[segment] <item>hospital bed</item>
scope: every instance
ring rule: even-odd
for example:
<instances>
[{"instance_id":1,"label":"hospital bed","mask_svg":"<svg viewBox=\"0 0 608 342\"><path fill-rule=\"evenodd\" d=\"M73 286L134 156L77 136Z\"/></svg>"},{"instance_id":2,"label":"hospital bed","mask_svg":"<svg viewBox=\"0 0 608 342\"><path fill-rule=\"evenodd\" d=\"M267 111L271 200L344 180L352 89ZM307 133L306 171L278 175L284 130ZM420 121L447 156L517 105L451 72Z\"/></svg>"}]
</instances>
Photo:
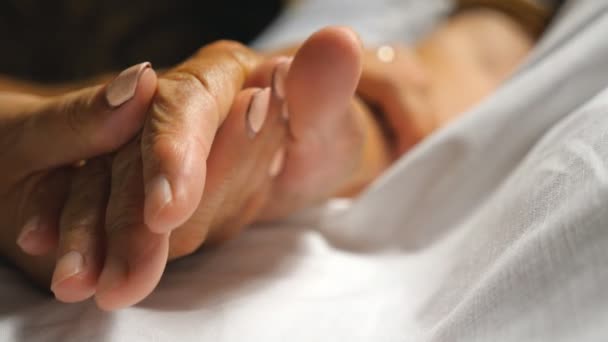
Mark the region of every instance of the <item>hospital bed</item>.
<instances>
[{"instance_id":1,"label":"hospital bed","mask_svg":"<svg viewBox=\"0 0 608 342\"><path fill-rule=\"evenodd\" d=\"M29 287L14 270L0 265L0 341L445 341L608 341L608 1L572 0L516 75L492 96L474 108L460 120L430 137L401 159L362 196L354 200L336 200L277 224L255 227L220 248L177 261L169 267L157 290L140 305L113 313L101 312L91 303L63 305ZM427 29L449 8L445 1L335 1L333 5L313 0L303 1L286 12L256 44L266 47L297 39L332 21L331 11L352 11L342 23L356 27L367 41L378 43L400 39L411 41Z\"/></svg>"}]
</instances>

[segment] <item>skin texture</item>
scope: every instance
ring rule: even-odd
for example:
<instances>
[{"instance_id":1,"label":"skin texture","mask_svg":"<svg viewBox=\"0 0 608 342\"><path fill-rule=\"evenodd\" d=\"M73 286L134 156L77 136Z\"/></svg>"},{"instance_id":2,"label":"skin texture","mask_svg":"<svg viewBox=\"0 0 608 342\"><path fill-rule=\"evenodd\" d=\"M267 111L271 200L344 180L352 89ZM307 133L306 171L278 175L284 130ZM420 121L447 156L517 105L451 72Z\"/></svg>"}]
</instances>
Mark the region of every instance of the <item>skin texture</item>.
<instances>
[{"instance_id":1,"label":"skin texture","mask_svg":"<svg viewBox=\"0 0 608 342\"><path fill-rule=\"evenodd\" d=\"M104 268L100 276L95 298L99 306L105 309L113 309L136 303L152 291L161 275L167 260L169 236L132 228L132 224L110 230L120 232L112 244L113 236L108 238L107 256ZM338 88L335 83L321 83L316 85L326 94L334 94L327 97L327 101L316 101L318 107L308 107L307 116L321 115L328 112L326 106L334 108L330 112L342 115L354 93L360 69L360 51L358 39L349 31L338 28L325 30L314 35L302 45L300 52L315 51L313 55L303 54L303 59L299 54L295 56L292 67L286 79L285 89L290 89L290 83L302 84L311 82L299 75L318 74L326 71L319 69L319 59L345 65L344 69L333 69L330 77L344 81ZM183 231L208 232L213 233L214 228L204 224L201 220L208 220L208 215L198 216L197 211L205 212L207 198L203 197L203 201L198 203L193 215L177 228ZM280 117L280 111L283 106L283 101L274 101L271 106L269 117ZM188 157L202 154L206 145L203 143L191 148L202 148L199 152L186 149ZM266 176L274 151L263 154L268 157L266 166L261 168ZM134 245L128 241L135 241L139 244L146 240L150 243L143 248L128 248ZM292 102L288 95L287 100L288 108L297 108L297 103ZM131 217L135 220L140 219L141 215L136 211ZM248 194L242 187L234 187L241 194ZM142 154L144 182L146 173L144 156ZM204 241L205 235L201 234L202 239L192 239L199 242L198 247ZM111 221L112 211L109 207L107 223ZM198 176L199 182L207 177L207 173ZM212 167L221 167L217 164L208 164L207 171ZM201 122L198 127L205 128L206 122ZM265 189L261 187L256 193L264 193ZM141 203L141 198L135 197L135 203ZM294 130L295 124L290 124L290 130ZM127 217L122 214L114 216L122 218ZM195 248L185 248L189 253ZM300 93L303 98L309 93ZM330 45L330 49L320 49ZM146 261L142 266L138 261ZM145 137L142 141L145 150ZM351 90L344 93L343 88ZM335 44L326 44L330 40ZM218 211L206 211L217 214ZM231 216L225 221L231 222ZM141 226L148 225L140 221ZM149 113L154 118L156 113ZM116 193L125 194L124 190ZM256 179L250 175L248 179ZM172 120L170 125L176 124ZM110 204L117 203L110 200ZM230 183L235 186L239 183Z\"/></svg>"},{"instance_id":2,"label":"skin texture","mask_svg":"<svg viewBox=\"0 0 608 342\"><path fill-rule=\"evenodd\" d=\"M109 191L103 191L104 183L79 185L78 179L100 178L97 160L91 160L83 167L75 170L76 175L61 220L58 259L77 251L83 254L84 264L77 274L70 274L70 278L55 274L52 290L59 299L71 302L85 299L93 295L101 308L111 310L138 302L155 287L169 257L169 234L152 233L143 221L144 195L142 175L145 175L140 146L144 145L145 128L141 138L134 140L115 154L111 161L112 182L104 184ZM237 93L230 108L231 113L222 123L219 135L215 136L208 159L206 195L196 208L194 214L172 234L173 247L171 257L190 254L207 239L218 241L226 238L253 219L272 191L271 175L268 171L279 146L285 141L276 133L265 138L269 131L285 130L286 123L281 114L286 99L273 95L266 124L252 142L249 132L244 130L247 105L252 91L246 89ZM295 56L292 69L295 76L285 77L285 89L293 87L290 83L303 84L312 82L308 74L328 72L320 61L330 61L343 63L344 69L330 70L326 77L342 82L327 82L306 87L319 93L302 92L300 96L321 95L317 106L307 106L305 111L298 108L297 101L306 104L296 96L290 120L300 113L320 115L333 114L343 119L332 119L333 125L341 125L350 122L347 109L361 71L359 41L353 33L341 28L323 30L312 37L301 48L304 57ZM279 59L271 59L248 78L247 87L266 87L271 85ZM86 208L87 204L107 202L107 195L111 199L104 216ZM307 132L297 122L290 125L290 131ZM155 101L163 90L164 75L160 77ZM360 158L359 152L346 156L356 160ZM101 263L96 260L98 254L106 255ZM105 253L95 253L94 244ZM95 287L90 281L99 275ZM179 90L169 87L169 95ZM184 103L186 99L180 98L172 101ZM229 92L217 91L224 96L230 96ZM207 121L199 122L204 131ZM311 158L304 152L299 155L305 158ZM354 163L349 161L349 173ZM57 272L66 268L58 267Z\"/></svg>"},{"instance_id":3,"label":"skin texture","mask_svg":"<svg viewBox=\"0 0 608 342\"><path fill-rule=\"evenodd\" d=\"M280 218L298 209L337 194L355 194L373 179L397 157L430 133L449 122L500 85L530 48L532 41L513 21L499 13L481 10L463 13L448 21L413 49L398 48L396 58L392 63L380 63L372 52L361 53L357 38L342 29L330 29L314 36L299 50L286 78L286 95L289 123L281 138L269 139L275 144L255 142L246 157L230 151L234 138L246 136L242 123L248 95L242 87L263 87L272 85L273 70L279 62L271 60L259 65L259 57L234 43L223 43L204 49L192 59L161 77L142 135L119 151L112 160L112 184L100 180L96 194L82 195L77 179L102 179L100 161L79 170L73 181L69 198L94 198L88 203L100 203L90 216L99 218L105 203L109 203L103 223L97 223L98 228L72 229L87 208L64 210L58 256L73 249L88 253L98 246L105 246L105 262L92 261L88 269L54 289L58 298L67 301L79 301L95 294L99 307L113 309L136 303L154 289L168 259L190 254L208 240L218 242L233 235L250 221ZM156 192L133 184L148 184L160 174L168 176L172 200L167 207ZM353 96L360 75L359 96L382 110L393 141L387 141L379 125L363 102ZM269 177L267 171L280 145L286 146L285 166L276 178ZM20 264L36 276L49 271L37 260ZM268 116L279 118L283 105L274 102ZM177 223L178 228L169 233L157 227L171 227ZM259 174L259 180L247 182L252 173ZM346 67L326 69L328 64ZM488 35L485 42L478 32ZM84 259L97 260L94 255ZM101 273L96 285L93 280Z\"/></svg>"},{"instance_id":4,"label":"skin texture","mask_svg":"<svg viewBox=\"0 0 608 342\"><path fill-rule=\"evenodd\" d=\"M0 225L0 251L31 276L42 281L48 276L48 266L53 264L54 255L47 251L56 240L61 205L66 197L72 170L65 165L80 159L93 158L97 155L112 151L128 141L142 127L145 113L154 94L157 84L157 75L149 68L142 76L133 98L119 108L110 108L105 100L105 85L89 88L55 97L45 98L7 93L0 93L0 112L2 145L9 146L2 155L3 165L0 176L0 210L2 218ZM33 251L34 256L26 254L16 245L18 227L22 227L33 220L40 222L41 228L37 233L46 244Z\"/></svg>"}]
</instances>

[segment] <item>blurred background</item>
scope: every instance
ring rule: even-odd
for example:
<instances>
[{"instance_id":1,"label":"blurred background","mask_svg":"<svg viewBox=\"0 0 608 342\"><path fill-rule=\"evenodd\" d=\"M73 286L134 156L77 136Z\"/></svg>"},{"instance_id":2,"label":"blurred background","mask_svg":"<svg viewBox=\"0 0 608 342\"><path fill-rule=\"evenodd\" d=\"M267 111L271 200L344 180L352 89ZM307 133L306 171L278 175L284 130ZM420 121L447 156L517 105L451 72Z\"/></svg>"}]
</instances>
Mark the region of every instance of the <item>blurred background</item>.
<instances>
[{"instance_id":1,"label":"blurred background","mask_svg":"<svg viewBox=\"0 0 608 342\"><path fill-rule=\"evenodd\" d=\"M237 40L263 50L279 48L301 41L320 28L329 25L345 25L354 28L368 46L398 42L411 43L430 29L449 12L454 3L450 0L203 0L0 0L0 75L37 82L55 83L89 78L116 71L143 61L151 61L156 69L170 67L184 60L205 44L221 39Z\"/></svg>"},{"instance_id":2,"label":"blurred background","mask_svg":"<svg viewBox=\"0 0 608 342\"><path fill-rule=\"evenodd\" d=\"M0 0L0 73L18 78L43 82L58 82L84 78L103 73L119 70L126 66L149 60L157 69L170 66L180 62L207 43L220 39L232 39L247 43L257 36L279 14L283 1L279 0L167 0Z\"/></svg>"}]
</instances>

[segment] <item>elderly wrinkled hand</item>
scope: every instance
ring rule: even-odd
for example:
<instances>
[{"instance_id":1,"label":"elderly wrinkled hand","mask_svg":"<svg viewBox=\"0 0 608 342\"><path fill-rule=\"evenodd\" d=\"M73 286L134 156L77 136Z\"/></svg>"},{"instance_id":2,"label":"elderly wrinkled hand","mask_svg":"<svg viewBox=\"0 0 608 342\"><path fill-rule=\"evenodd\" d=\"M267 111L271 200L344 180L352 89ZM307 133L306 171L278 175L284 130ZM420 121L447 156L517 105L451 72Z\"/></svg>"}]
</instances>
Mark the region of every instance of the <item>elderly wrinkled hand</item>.
<instances>
[{"instance_id":1,"label":"elderly wrinkled hand","mask_svg":"<svg viewBox=\"0 0 608 342\"><path fill-rule=\"evenodd\" d=\"M56 241L57 224L64 201L69 191L74 165L82 160L96 157L112 151L129 141L143 125L145 116L157 86L157 75L146 63L126 70L110 84L84 89L61 96L49 97L32 96L6 92L0 93L0 144L3 150L0 156L0 218L0 249L23 269L32 269L25 266L36 263L44 270L43 264L49 264L48 258L26 255L15 244L16 239L34 255L44 254ZM104 158L90 160L95 167L105 167ZM44 279L43 273L31 271L30 275ZM37 236L33 245L32 235Z\"/></svg>"},{"instance_id":2,"label":"elderly wrinkled hand","mask_svg":"<svg viewBox=\"0 0 608 342\"><path fill-rule=\"evenodd\" d=\"M278 217L328 196L350 178L360 165L364 143L363 110L348 110L360 73L360 43L352 32L339 28L321 30L304 43L293 60L283 57L270 58L259 64L254 53L238 44L223 42L206 47L187 62L161 75L142 133L113 155L102 158L106 163L90 160L83 166L72 170L72 185L62 209L52 288L57 298L66 301L81 301L93 295L101 308L112 309L136 303L151 292L158 282L168 259L190 254L208 240L223 240L259 216L260 211ZM168 204L170 217L184 216L185 220L178 228L159 232L147 220L146 210L158 184L164 184L160 196L170 197L171 201L160 206L161 212ZM146 161L151 162L155 170L174 169L177 173L161 172L162 178L171 173L176 180L146 182ZM39 238L37 247L35 238L22 246L31 253L49 246L41 234L30 234ZM174 194L175 182L188 184L178 196ZM194 206L194 211L180 204L184 196L190 196L185 205ZM159 226L172 227L165 222Z\"/></svg>"}]
</instances>

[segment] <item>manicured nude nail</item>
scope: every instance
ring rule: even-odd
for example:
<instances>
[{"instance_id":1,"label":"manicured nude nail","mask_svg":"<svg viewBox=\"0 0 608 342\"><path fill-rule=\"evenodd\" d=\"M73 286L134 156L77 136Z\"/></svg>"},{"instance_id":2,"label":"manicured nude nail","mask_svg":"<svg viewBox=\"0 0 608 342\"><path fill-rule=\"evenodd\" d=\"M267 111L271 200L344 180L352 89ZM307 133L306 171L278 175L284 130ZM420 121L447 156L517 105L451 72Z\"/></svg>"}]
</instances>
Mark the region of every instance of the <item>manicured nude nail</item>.
<instances>
[{"instance_id":1,"label":"manicured nude nail","mask_svg":"<svg viewBox=\"0 0 608 342\"><path fill-rule=\"evenodd\" d=\"M58 285L67 280L82 272L84 268L84 259L82 255L78 252L74 251L70 251L62 257L59 260L56 265L55 271L53 275L51 286L51 290L54 291Z\"/></svg>"},{"instance_id":2,"label":"manicured nude nail","mask_svg":"<svg viewBox=\"0 0 608 342\"><path fill-rule=\"evenodd\" d=\"M154 203L154 212L157 212L161 210L172 201L173 197L172 192L172 188L166 176L162 175L159 175L149 183L149 185L145 188L146 198L151 198L155 200L151 203Z\"/></svg>"},{"instance_id":3,"label":"manicured nude nail","mask_svg":"<svg viewBox=\"0 0 608 342\"><path fill-rule=\"evenodd\" d=\"M269 175L274 178L275 177L280 174L283 168L286 154L285 148L280 148L274 155L269 168Z\"/></svg>"},{"instance_id":4,"label":"manicured nude nail","mask_svg":"<svg viewBox=\"0 0 608 342\"><path fill-rule=\"evenodd\" d=\"M140 77L146 69L150 68L151 64L147 61L124 70L106 87L106 99L109 105L114 108L118 107L125 103L134 97Z\"/></svg>"},{"instance_id":5,"label":"manicured nude nail","mask_svg":"<svg viewBox=\"0 0 608 342\"><path fill-rule=\"evenodd\" d=\"M37 215L27 221L21 231L17 239L17 245L25 252L31 255L35 255L37 250L39 250L39 244L36 235L40 233L43 228L40 223L40 219Z\"/></svg>"},{"instance_id":6,"label":"manicured nude nail","mask_svg":"<svg viewBox=\"0 0 608 342\"><path fill-rule=\"evenodd\" d=\"M293 58L286 58L280 62L275 68L273 73L272 82L274 93L277 98L281 100L285 98L285 84L288 72L290 68Z\"/></svg>"},{"instance_id":7,"label":"manicured nude nail","mask_svg":"<svg viewBox=\"0 0 608 342\"><path fill-rule=\"evenodd\" d=\"M289 119L289 113L288 106L287 102L284 102L281 108L281 116L284 121L288 121Z\"/></svg>"},{"instance_id":8,"label":"manicured nude nail","mask_svg":"<svg viewBox=\"0 0 608 342\"><path fill-rule=\"evenodd\" d=\"M271 90L270 88L266 88L255 93L252 97L248 110L247 116L247 121L249 132L251 137L255 136L262 128L266 118L269 109Z\"/></svg>"}]
</instances>

